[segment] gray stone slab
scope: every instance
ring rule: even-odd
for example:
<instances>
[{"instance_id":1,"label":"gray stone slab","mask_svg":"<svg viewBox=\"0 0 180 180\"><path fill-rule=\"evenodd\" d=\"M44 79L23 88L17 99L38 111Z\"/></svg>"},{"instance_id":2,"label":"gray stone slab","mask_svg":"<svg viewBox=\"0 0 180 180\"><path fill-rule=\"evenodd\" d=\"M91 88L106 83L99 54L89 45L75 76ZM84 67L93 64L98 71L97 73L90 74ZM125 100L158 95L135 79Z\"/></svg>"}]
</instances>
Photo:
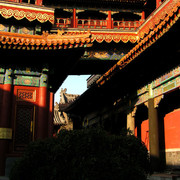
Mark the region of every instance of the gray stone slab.
<instances>
[{"instance_id":1,"label":"gray stone slab","mask_svg":"<svg viewBox=\"0 0 180 180\"><path fill-rule=\"evenodd\" d=\"M154 175L150 176L149 180L180 180L180 175L178 174L152 174Z\"/></svg>"},{"instance_id":2,"label":"gray stone slab","mask_svg":"<svg viewBox=\"0 0 180 180\"><path fill-rule=\"evenodd\" d=\"M9 157L6 159L6 163L5 174L6 177L9 177L11 170L14 164L19 158L17 157ZM1 179L0 178L0 180L1 180Z\"/></svg>"},{"instance_id":3,"label":"gray stone slab","mask_svg":"<svg viewBox=\"0 0 180 180\"><path fill-rule=\"evenodd\" d=\"M8 177L0 176L0 180L9 180L9 178Z\"/></svg>"}]
</instances>

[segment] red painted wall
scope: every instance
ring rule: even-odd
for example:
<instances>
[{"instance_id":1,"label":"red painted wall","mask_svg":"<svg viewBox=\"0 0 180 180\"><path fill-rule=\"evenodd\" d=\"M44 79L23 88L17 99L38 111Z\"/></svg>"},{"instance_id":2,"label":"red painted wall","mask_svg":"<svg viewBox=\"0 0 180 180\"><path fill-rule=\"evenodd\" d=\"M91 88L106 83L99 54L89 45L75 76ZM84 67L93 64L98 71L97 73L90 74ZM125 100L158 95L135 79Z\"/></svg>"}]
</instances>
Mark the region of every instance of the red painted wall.
<instances>
[{"instance_id":1,"label":"red painted wall","mask_svg":"<svg viewBox=\"0 0 180 180\"><path fill-rule=\"evenodd\" d=\"M180 113L180 109L177 109L165 115L164 120L164 124L165 142L165 148L168 149L180 148ZM144 120L141 125L141 139L145 144L148 150L149 150L149 120ZM137 136L137 128L136 126L135 132L135 136Z\"/></svg>"},{"instance_id":2,"label":"red painted wall","mask_svg":"<svg viewBox=\"0 0 180 180\"><path fill-rule=\"evenodd\" d=\"M141 139L145 144L148 150L149 150L149 120L144 120L141 125Z\"/></svg>"},{"instance_id":3,"label":"red painted wall","mask_svg":"<svg viewBox=\"0 0 180 180\"><path fill-rule=\"evenodd\" d=\"M143 141L146 146L149 151L149 120L144 120L143 122L142 120L141 127L141 137L142 143ZM137 138L138 131L137 133L138 130L136 126L135 131L135 135Z\"/></svg>"},{"instance_id":4,"label":"red painted wall","mask_svg":"<svg viewBox=\"0 0 180 180\"><path fill-rule=\"evenodd\" d=\"M170 113L166 114L166 116L164 117L164 121L165 137L165 148L168 149L176 148L180 148L180 128L179 130L180 126L180 109L176 109L178 110L175 110Z\"/></svg>"}]
</instances>

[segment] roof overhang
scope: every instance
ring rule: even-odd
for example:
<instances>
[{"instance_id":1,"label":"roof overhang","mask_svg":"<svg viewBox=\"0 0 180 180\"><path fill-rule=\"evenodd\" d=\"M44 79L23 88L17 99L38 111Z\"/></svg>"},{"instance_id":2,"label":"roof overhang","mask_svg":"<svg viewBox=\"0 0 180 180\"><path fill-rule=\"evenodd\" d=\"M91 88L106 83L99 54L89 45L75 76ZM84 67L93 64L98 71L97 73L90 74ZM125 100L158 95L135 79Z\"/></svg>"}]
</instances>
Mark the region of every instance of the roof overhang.
<instances>
[{"instance_id":1,"label":"roof overhang","mask_svg":"<svg viewBox=\"0 0 180 180\"><path fill-rule=\"evenodd\" d=\"M115 75L117 71L118 71L124 68L130 63L133 61L142 53L152 45L158 40L166 33L170 30L173 25L180 19L180 2L175 0L166 0L162 6L154 12L150 16L142 25L138 30L139 40L138 39L138 44L133 48L120 60L110 69L100 78L97 82L98 85L102 85L107 81L111 79L111 77Z\"/></svg>"},{"instance_id":2,"label":"roof overhang","mask_svg":"<svg viewBox=\"0 0 180 180\"><path fill-rule=\"evenodd\" d=\"M50 34L46 32L45 32L41 35L35 35L23 34L7 32L0 32L0 48L7 49L16 49L21 50L19 49L26 50L52 50L74 48L81 47L85 47L92 46L91 39L90 40L91 34L90 32L68 32L61 31L59 30L57 34Z\"/></svg>"},{"instance_id":3,"label":"roof overhang","mask_svg":"<svg viewBox=\"0 0 180 180\"><path fill-rule=\"evenodd\" d=\"M31 22L35 20L39 21L41 23L49 22L53 24L54 22L54 10L53 8L43 7L45 6L40 6L24 3L19 3L11 2L0 0L0 14L3 18L8 19L13 17L14 18L17 20L27 19L27 20Z\"/></svg>"},{"instance_id":4,"label":"roof overhang","mask_svg":"<svg viewBox=\"0 0 180 180\"><path fill-rule=\"evenodd\" d=\"M84 53L84 48L86 47L92 46L91 39L91 32L68 32L60 31L56 34L51 34L45 33L42 35L29 35L16 33L6 32L0 32L0 49L1 59L5 59L0 62L2 67L7 67L11 66L11 68L23 68L28 67L37 69L37 71L42 71L43 67L48 67L49 71L49 84L51 88L51 91L56 92L59 87L67 76L72 67L73 67ZM29 59L26 58L29 57Z\"/></svg>"},{"instance_id":5,"label":"roof overhang","mask_svg":"<svg viewBox=\"0 0 180 180\"><path fill-rule=\"evenodd\" d=\"M43 3L48 6L59 8L67 8L86 9L109 9L118 10L133 9L131 10L137 9L135 10L143 9L144 5L147 0L54 0L48 1L50 0L44 0Z\"/></svg>"},{"instance_id":6,"label":"roof overhang","mask_svg":"<svg viewBox=\"0 0 180 180\"><path fill-rule=\"evenodd\" d=\"M154 15L149 17L139 29L139 37L138 44L133 48L119 61L115 65L96 81L96 83L92 86L82 95L74 102L63 110L67 111L66 112L78 115L84 115L100 107L113 107L115 101L121 101L125 97L136 95L138 89L143 87L155 79L160 77L171 70L179 65L179 57L180 49L179 45L180 37L179 33L180 21L180 2L175 0L167 0L164 5L157 9ZM147 28L147 31L143 30Z\"/></svg>"}]
</instances>

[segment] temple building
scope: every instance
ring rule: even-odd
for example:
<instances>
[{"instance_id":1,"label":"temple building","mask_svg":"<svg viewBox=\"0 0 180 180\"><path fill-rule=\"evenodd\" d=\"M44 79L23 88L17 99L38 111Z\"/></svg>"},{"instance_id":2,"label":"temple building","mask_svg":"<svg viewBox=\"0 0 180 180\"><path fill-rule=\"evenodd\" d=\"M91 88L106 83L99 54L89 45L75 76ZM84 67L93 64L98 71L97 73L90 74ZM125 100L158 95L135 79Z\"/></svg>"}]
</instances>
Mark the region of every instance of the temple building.
<instances>
[{"instance_id":1,"label":"temple building","mask_svg":"<svg viewBox=\"0 0 180 180\"><path fill-rule=\"evenodd\" d=\"M73 121L73 128L86 128L94 126L103 126L108 132L117 133L123 128L128 128L138 137L142 139L150 151L152 166L155 170L162 164L172 167L180 167L179 121L180 117L178 100L180 83L179 51L179 0L50 0L0 0L0 52L1 56L0 71L0 175L8 174L6 170L9 163L14 158L21 156L26 146L32 141L52 137L54 124L54 94L68 75L74 75L93 74L88 80L88 90L74 101L63 106L60 104L58 111L68 113ZM70 98L64 90L61 97Z\"/></svg>"},{"instance_id":2,"label":"temple building","mask_svg":"<svg viewBox=\"0 0 180 180\"><path fill-rule=\"evenodd\" d=\"M77 62L84 53L84 48L87 48L92 45L90 37L91 37L90 31L79 31L75 32L71 31L59 30L55 33L50 32L54 23L54 13L55 9L50 7L46 7L42 4L42 0L30 1L15 1L17 0L8 1L2 0L0 3L0 17L1 21L0 26L0 52L1 56L0 69L0 175L8 175L8 167L14 159L21 156L24 150L29 143L38 139L43 139L48 137L52 137L53 133L54 96L54 94L67 76L69 71ZM59 65L63 70L59 71Z\"/></svg>"},{"instance_id":3,"label":"temple building","mask_svg":"<svg viewBox=\"0 0 180 180\"><path fill-rule=\"evenodd\" d=\"M63 110L75 117L73 121L77 128L87 128L100 126L111 133L118 134L123 128L130 129L133 134L142 140L148 149L150 154L151 164L152 169L156 171L162 170L165 168L180 169L180 131L179 127L180 121L180 104L179 100L180 96L180 75L179 56L180 48L179 44L180 36L179 32L180 26L180 2L177 0L155 0L153 6L156 9L149 11L151 1L147 1L144 12L149 14L144 16L143 21L134 31L137 39L132 48L122 57L107 71L103 74L95 74L88 79L88 90L75 101Z\"/></svg>"},{"instance_id":4,"label":"temple building","mask_svg":"<svg viewBox=\"0 0 180 180\"><path fill-rule=\"evenodd\" d=\"M60 96L60 102L58 103L56 102L54 109L54 134L58 133L60 130L64 129L69 130L73 130L73 123L71 119L72 118L68 116L68 114L62 111L60 111L61 109L66 107L71 103L76 100L79 96L80 95L74 94L69 94L67 93L67 89L65 88L66 89L61 89Z\"/></svg>"}]
</instances>

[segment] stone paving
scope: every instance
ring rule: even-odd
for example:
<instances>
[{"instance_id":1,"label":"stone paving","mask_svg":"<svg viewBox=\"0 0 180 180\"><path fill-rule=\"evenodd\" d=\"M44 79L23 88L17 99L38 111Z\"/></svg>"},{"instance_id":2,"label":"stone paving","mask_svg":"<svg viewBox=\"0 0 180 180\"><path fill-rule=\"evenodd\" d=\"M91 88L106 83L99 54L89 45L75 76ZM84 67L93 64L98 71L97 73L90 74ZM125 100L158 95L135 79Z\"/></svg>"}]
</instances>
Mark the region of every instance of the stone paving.
<instances>
[{"instance_id":1,"label":"stone paving","mask_svg":"<svg viewBox=\"0 0 180 180\"><path fill-rule=\"evenodd\" d=\"M0 180L9 180L9 178L8 177L0 176Z\"/></svg>"}]
</instances>

